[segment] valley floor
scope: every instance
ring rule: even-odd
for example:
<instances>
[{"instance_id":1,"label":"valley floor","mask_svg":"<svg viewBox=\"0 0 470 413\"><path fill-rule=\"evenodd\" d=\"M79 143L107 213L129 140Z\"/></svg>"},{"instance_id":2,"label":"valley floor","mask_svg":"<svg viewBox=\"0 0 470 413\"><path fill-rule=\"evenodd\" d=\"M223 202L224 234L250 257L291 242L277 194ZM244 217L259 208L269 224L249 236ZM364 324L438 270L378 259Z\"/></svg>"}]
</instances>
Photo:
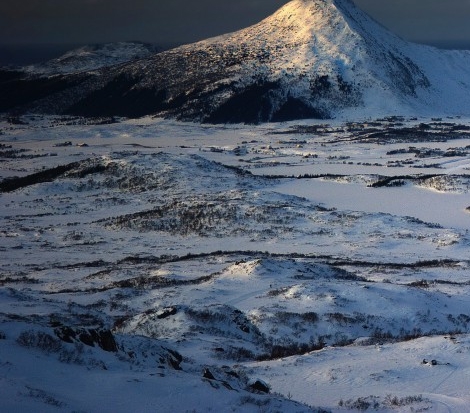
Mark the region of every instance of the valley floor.
<instances>
[{"instance_id":1,"label":"valley floor","mask_svg":"<svg viewBox=\"0 0 470 413\"><path fill-rule=\"evenodd\" d=\"M27 116L0 119L0 411L39 412L197 412L406 411L470 412L468 381L470 370L470 192L470 121L463 119L410 119L394 117L364 122L303 122L254 126L209 126L147 118L128 120Z\"/></svg>"}]
</instances>

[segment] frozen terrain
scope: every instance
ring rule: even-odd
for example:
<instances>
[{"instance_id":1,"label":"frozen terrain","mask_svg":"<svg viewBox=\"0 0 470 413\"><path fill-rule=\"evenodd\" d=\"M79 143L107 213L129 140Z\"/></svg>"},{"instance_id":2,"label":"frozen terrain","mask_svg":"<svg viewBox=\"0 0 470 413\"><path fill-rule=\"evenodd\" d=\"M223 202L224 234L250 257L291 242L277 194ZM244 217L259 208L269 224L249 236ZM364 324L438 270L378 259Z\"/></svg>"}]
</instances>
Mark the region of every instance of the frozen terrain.
<instances>
[{"instance_id":1,"label":"frozen terrain","mask_svg":"<svg viewBox=\"0 0 470 413\"><path fill-rule=\"evenodd\" d=\"M128 120L33 116L3 117L0 122L0 411L161 412L275 412L412 411L469 412L470 338L470 213L470 121L462 118L438 119L389 117L365 122L298 122L257 126L208 126L150 118Z\"/></svg>"}]
</instances>

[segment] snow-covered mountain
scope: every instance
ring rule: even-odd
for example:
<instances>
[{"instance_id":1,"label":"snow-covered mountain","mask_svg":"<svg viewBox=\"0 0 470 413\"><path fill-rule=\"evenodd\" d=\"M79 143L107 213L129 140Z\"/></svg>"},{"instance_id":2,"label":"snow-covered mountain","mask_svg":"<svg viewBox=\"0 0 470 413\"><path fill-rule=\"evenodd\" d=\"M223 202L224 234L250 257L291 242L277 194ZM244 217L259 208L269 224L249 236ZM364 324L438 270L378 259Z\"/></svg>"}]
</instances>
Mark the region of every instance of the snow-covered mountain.
<instances>
[{"instance_id":1,"label":"snow-covered mountain","mask_svg":"<svg viewBox=\"0 0 470 413\"><path fill-rule=\"evenodd\" d=\"M41 74L45 75L60 74L67 74L94 70L148 57L158 52L158 48L151 44L140 42L119 42L113 43L90 45L83 46L68 52L57 58L55 58L43 63L26 66L24 69L33 74Z\"/></svg>"},{"instance_id":2,"label":"snow-covered mountain","mask_svg":"<svg viewBox=\"0 0 470 413\"><path fill-rule=\"evenodd\" d=\"M134 117L152 114L206 122L250 122L279 121L303 118L325 118L345 115L362 117L389 114L470 114L470 51L445 51L426 46L411 44L392 34L355 6L351 0L293 0L265 20L247 29L181 47L126 64L103 69L98 73L82 73L52 79L48 77L9 80L1 85L5 103L0 106L0 111L18 106L28 110L50 113L65 113L92 116L116 115ZM29 90L20 100L11 84L18 82Z\"/></svg>"}]
</instances>

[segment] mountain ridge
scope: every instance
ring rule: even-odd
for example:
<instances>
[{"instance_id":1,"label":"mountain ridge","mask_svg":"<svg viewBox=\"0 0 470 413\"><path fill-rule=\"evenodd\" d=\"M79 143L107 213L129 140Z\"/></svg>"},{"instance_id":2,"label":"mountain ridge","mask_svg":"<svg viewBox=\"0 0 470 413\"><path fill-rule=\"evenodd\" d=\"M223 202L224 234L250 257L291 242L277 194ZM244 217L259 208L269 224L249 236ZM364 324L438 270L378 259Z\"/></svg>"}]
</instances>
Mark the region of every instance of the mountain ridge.
<instances>
[{"instance_id":1,"label":"mountain ridge","mask_svg":"<svg viewBox=\"0 0 470 413\"><path fill-rule=\"evenodd\" d=\"M407 42L390 32L355 6L351 0L293 0L262 21L246 29L183 46L139 60L101 69L97 72L74 74L56 79L59 83L52 94L43 93L16 106L23 110L91 116L119 116L134 117L154 115L207 123L253 123L310 118L329 118L342 115L366 117L385 114L410 113L414 115L443 113L462 114L470 112L470 51L448 52Z\"/></svg>"},{"instance_id":2,"label":"mountain ridge","mask_svg":"<svg viewBox=\"0 0 470 413\"><path fill-rule=\"evenodd\" d=\"M79 72L96 70L105 67L125 63L133 60L145 58L159 52L158 48L152 44L141 42L113 42L115 43L95 44L82 46L71 50L58 57L39 64L28 65L23 69L33 74L49 75L60 74L69 74Z\"/></svg>"}]
</instances>

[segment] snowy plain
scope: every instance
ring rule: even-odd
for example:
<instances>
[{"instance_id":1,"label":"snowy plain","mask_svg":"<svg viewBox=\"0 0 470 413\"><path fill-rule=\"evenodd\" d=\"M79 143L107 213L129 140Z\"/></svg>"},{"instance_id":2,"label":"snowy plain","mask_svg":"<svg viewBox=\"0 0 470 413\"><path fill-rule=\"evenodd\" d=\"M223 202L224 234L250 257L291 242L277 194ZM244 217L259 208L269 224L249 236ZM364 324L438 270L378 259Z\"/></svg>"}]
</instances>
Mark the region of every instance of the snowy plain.
<instances>
[{"instance_id":1,"label":"snowy plain","mask_svg":"<svg viewBox=\"0 0 470 413\"><path fill-rule=\"evenodd\" d=\"M470 121L466 119L414 119L395 117L362 121L308 121L276 124L215 126L179 122L148 117L135 120L113 119L111 123L64 117L23 116L18 120L0 120L0 263L0 410L12 412L42 411L119 412L195 412L407 411L470 412L470 263L469 258L470 236ZM269 394L253 384L268 384Z\"/></svg>"}]
</instances>

